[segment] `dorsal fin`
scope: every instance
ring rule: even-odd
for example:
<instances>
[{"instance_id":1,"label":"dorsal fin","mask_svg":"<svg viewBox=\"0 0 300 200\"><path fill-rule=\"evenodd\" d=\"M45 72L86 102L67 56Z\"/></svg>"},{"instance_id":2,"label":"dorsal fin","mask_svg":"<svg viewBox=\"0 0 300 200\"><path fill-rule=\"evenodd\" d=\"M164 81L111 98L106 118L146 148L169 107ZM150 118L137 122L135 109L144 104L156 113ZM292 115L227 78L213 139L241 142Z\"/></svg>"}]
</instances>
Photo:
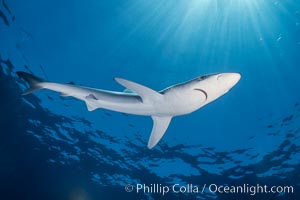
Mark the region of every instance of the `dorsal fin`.
<instances>
[{"instance_id":1,"label":"dorsal fin","mask_svg":"<svg viewBox=\"0 0 300 200\"><path fill-rule=\"evenodd\" d=\"M161 98L162 98L163 95L158 92L140 84L130 81L120 78L115 78L116 82L117 82L123 86L136 93L142 98L143 102L152 102L157 100Z\"/></svg>"},{"instance_id":2,"label":"dorsal fin","mask_svg":"<svg viewBox=\"0 0 300 200\"><path fill-rule=\"evenodd\" d=\"M127 88L126 87L123 91L124 93L135 94L137 94L131 90Z\"/></svg>"}]
</instances>

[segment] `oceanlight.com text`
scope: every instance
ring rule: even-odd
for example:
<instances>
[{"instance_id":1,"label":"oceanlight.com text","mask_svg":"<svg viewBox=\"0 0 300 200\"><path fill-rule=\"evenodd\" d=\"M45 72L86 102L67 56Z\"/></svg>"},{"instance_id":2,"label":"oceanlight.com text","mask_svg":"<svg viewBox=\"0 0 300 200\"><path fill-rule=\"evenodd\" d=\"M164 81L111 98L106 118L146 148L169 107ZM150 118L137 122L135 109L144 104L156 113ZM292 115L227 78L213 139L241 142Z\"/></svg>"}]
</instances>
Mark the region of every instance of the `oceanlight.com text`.
<instances>
[{"instance_id":1,"label":"oceanlight.com text","mask_svg":"<svg viewBox=\"0 0 300 200\"><path fill-rule=\"evenodd\" d=\"M191 184L187 184L183 185L179 184L168 185L158 184L129 184L125 186L125 192L136 192L137 194L141 193L148 194L157 194L166 195L169 193L203 194L206 193L230 194L247 194L253 196L257 194L277 194L275 193L282 194L280 193L289 194L294 194L294 186L274 186L262 185L258 184L254 185L245 184L239 185L229 185L207 184L199 185Z\"/></svg>"}]
</instances>

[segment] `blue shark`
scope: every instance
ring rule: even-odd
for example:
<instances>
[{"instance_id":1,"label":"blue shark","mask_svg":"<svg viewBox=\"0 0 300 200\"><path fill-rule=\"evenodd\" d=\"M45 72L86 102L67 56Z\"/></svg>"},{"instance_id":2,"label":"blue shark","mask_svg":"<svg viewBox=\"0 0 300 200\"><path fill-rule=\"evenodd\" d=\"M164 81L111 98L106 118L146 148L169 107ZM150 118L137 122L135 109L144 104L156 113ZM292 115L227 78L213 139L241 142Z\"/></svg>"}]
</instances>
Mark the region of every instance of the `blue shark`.
<instances>
[{"instance_id":1,"label":"blue shark","mask_svg":"<svg viewBox=\"0 0 300 200\"><path fill-rule=\"evenodd\" d=\"M153 122L153 126L147 146L151 150L161 139L167 130L173 117L189 114L197 110L227 93L230 89L238 83L241 77L240 73L223 73L201 76L185 82L168 87L160 91L156 91L146 86L121 78L115 78L115 81L126 88L128 90L122 92L105 90L79 86L72 84L65 84L46 81L29 73L18 71L17 75L28 83L29 87L23 94L26 95L42 89L46 89L59 92L61 96L70 96L85 102L88 110L92 111L99 108L130 114L148 116L152 118Z\"/></svg>"}]
</instances>

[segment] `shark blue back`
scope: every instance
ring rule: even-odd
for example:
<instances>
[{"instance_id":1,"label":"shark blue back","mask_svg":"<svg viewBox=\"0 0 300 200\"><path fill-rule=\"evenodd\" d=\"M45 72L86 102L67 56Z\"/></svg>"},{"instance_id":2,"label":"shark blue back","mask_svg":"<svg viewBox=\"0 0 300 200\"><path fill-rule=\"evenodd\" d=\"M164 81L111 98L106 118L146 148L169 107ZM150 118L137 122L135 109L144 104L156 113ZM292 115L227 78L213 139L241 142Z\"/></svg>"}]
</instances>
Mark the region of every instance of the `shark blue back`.
<instances>
[{"instance_id":1,"label":"shark blue back","mask_svg":"<svg viewBox=\"0 0 300 200\"><path fill-rule=\"evenodd\" d=\"M124 113L139 115L150 116L153 120L153 126L147 146L150 149L154 147L161 139L167 130L170 123L173 117L188 114L195 111L220 97L229 91L233 86L237 84L240 79L241 75L237 73L223 73L198 77L189 81L171 86L159 92L148 87L131 81L120 78L115 78L115 81L134 93L103 90L78 86L71 84L63 84L43 81L44 80L28 73L20 71L16 73L27 82L30 87L23 93L26 95L42 89L47 89L58 92L63 96L71 96L85 102L89 111L101 108Z\"/></svg>"}]
</instances>

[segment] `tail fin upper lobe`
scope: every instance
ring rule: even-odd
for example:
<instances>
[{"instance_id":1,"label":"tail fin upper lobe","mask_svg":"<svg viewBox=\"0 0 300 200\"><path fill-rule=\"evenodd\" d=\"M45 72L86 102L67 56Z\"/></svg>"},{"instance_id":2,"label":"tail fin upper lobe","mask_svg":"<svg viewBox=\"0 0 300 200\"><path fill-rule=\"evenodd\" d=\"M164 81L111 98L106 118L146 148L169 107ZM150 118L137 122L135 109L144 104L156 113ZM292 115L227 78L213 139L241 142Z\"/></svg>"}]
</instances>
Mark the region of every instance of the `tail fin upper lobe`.
<instances>
[{"instance_id":1,"label":"tail fin upper lobe","mask_svg":"<svg viewBox=\"0 0 300 200\"><path fill-rule=\"evenodd\" d=\"M41 85L42 82L44 82L44 80L40 78L26 72L20 71L18 71L16 72L19 77L23 79L29 84L29 88L22 94L25 95L26 95L39 90L43 89L43 87Z\"/></svg>"}]
</instances>

